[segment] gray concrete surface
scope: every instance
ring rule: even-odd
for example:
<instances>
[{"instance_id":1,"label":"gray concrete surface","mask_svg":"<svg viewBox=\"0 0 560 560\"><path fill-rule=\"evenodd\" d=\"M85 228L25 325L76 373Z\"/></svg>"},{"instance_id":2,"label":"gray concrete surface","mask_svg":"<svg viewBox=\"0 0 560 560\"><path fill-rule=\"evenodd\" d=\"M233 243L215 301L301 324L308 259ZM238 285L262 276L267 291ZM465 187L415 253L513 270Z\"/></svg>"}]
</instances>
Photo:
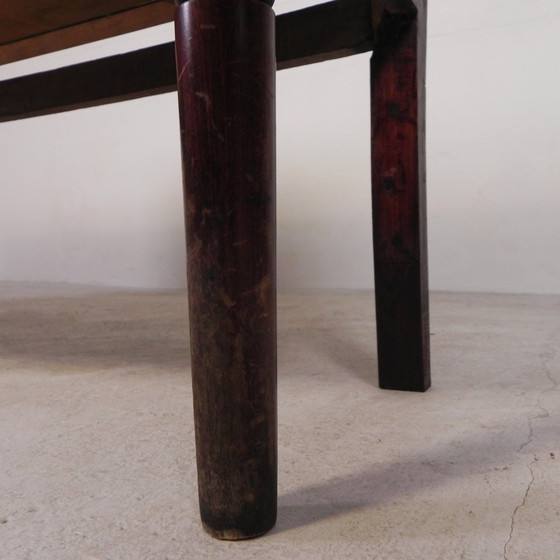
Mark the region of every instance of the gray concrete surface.
<instances>
[{"instance_id":1,"label":"gray concrete surface","mask_svg":"<svg viewBox=\"0 0 560 560\"><path fill-rule=\"evenodd\" d=\"M198 522L187 333L186 298L182 292L161 293L60 286L1 284L0 293L0 559L5 560L165 560L426 559L557 560L560 529L560 296L432 294L433 389L424 394L382 391L377 388L373 295L365 292L284 294L279 298L279 518L275 530L258 540L233 543L214 541L203 532Z\"/></svg>"}]
</instances>

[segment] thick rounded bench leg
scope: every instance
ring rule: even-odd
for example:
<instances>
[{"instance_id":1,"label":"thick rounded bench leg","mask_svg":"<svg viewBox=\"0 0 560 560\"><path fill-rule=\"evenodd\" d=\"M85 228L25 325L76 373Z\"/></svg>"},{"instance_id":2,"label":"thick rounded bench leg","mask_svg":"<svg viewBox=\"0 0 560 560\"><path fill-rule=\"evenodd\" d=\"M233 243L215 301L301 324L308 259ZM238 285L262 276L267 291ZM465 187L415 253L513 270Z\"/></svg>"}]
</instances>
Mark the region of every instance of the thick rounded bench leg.
<instances>
[{"instance_id":1,"label":"thick rounded bench leg","mask_svg":"<svg viewBox=\"0 0 560 560\"><path fill-rule=\"evenodd\" d=\"M277 485L275 217L275 80L274 15L268 0L190 0L176 6L176 45L184 179L192 369L200 509L204 529L217 538L233 540L255 537L269 530L275 524Z\"/></svg>"}]
</instances>

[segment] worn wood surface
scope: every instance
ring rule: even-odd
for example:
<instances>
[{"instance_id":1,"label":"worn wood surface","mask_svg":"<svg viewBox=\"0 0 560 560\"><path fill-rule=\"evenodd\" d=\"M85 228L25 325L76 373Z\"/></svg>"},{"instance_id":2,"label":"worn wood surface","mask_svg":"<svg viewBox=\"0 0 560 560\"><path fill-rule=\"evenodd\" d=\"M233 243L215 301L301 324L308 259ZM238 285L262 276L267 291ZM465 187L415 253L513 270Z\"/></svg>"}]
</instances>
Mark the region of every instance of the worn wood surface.
<instances>
[{"instance_id":1,"label":"worn wood surface","mask_svg":"<svg viewBox=\"0 0 560 560\"><path fill-rule=\"evenodd\" d=\"M170 43L134 52L33 75L0 82L0 122L83 108L173 91L176 89L175 60L175 47ZM337 0L326 4L282 15L276 17L276 45L278 69L285 69L367 51L373 49L374 31L372 26L369 0Z\"/></svg>"},{"instance_id":2,"label":"worn wood surface","mask_svg":"<svg viewBox=\"0 0 560 560\"><path fill-rule=\"evenodd\" d=\"M176 38L187 235L187 257L194 403L201 518L206 530L215 537L234 540L255 537L274 526L276 515L276 332L275 245L275 151L274 112L275 83L273 11L264 3L251 0L189 0L177 10Z\"/></svg>"},{"instance_id":3,"label":"worn wood surface","mask_svg":"<svg viewBox=\"0 0 560 560\"><path fill-rule=\"evenodd\" d=\"M276 17L278 69L288 68L367 50L376 44L372 65L373 155L375 258L378 303L380 377L382 386L423 390L429 386L429 357L426 255L423 123L424 117L425 2L406 0L338 0ZM0 122L174 91L176 87L174 44L166 44L131 53L0 83ZM403 294L415 300L405 305ZM395 381L396 372L401 372L402 382ZM409 352L400 352L406 343ZM403 282L402 291L396 289Z\"/></svg>"},{"instance_id":4,"label":"worn wood surface","mask_svg":"<svg viewBox=\"0 0 560 560\"><path fill-rule=\"evenodd\" d=\"M417 0L418 18L411 24L386 17L380 28L381 34L372 58L372 167L374 250L379 376L381 388L425 391L430 385L429 329L426 223L425 107L426 0Z\"/></svg>"}]
</instances>

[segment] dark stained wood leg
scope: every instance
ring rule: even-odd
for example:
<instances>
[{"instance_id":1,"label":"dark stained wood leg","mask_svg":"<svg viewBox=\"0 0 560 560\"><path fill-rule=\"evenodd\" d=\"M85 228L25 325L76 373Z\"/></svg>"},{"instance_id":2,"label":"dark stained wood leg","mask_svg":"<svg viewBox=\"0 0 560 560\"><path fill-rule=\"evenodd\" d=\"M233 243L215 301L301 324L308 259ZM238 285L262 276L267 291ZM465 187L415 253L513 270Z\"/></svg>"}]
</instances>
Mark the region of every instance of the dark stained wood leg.
<instances>
[{"instance_id":1,"label":"dark stained wood leg","mask_svg":"<svg viewBox=\"0 0 560 560\"><path fill-rule=\"evenodd\" d=\"M194 406L200 507L204 529L217 538L231 540L251 538L268 531L275 524L277 487L276 349L275 226L275 82L274 15L269 3L262 0L192 0L178 5L176 15L176 44L185 198L189 300Z\"/></svg>"},{"instance_id":2,"label":"dark stained wood leg","mask_svg":"<svg viewBox=\"0 0 560 560\"><path fill-rule=\"evenodd\" d=\"M379 377L379 383L382 388L425 392L430 386L429 322L426 224L425 117L425 80L426 0L418 0L416 4L418 9L417 19L411 23L402 23L387 17L380 28L372 60L372 170L374 249Z\"/></svg>"}]
</instances>

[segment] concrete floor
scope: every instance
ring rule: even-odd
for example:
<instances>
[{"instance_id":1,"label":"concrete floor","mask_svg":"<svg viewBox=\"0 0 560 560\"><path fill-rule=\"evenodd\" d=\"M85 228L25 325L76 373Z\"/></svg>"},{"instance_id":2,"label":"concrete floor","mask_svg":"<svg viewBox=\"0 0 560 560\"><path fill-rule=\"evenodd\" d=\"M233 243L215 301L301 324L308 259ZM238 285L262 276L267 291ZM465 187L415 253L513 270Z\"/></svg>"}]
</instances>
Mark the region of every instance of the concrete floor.
<instances>
[{"instance_id":1,"label":"concrete floor","mask_svg":"<svg viewBox=\"0 0 560 560\"><path fill-rule=\"evenodd\" d=\"M256 540L233 543L214 541L203 532L198 522L185 295L179 292L110 291L83 287L2 284L0 294L0 560L158 559L267 560L329 559L452 560L460 559L555 560L559 557L560 507L560 296L437 294L431 295L433 388L424 394L381 391L376 387L373 296L368 293L318 293L281 295L279 302L279 520L271 534Z\"/></svg>"}]
</instances>

